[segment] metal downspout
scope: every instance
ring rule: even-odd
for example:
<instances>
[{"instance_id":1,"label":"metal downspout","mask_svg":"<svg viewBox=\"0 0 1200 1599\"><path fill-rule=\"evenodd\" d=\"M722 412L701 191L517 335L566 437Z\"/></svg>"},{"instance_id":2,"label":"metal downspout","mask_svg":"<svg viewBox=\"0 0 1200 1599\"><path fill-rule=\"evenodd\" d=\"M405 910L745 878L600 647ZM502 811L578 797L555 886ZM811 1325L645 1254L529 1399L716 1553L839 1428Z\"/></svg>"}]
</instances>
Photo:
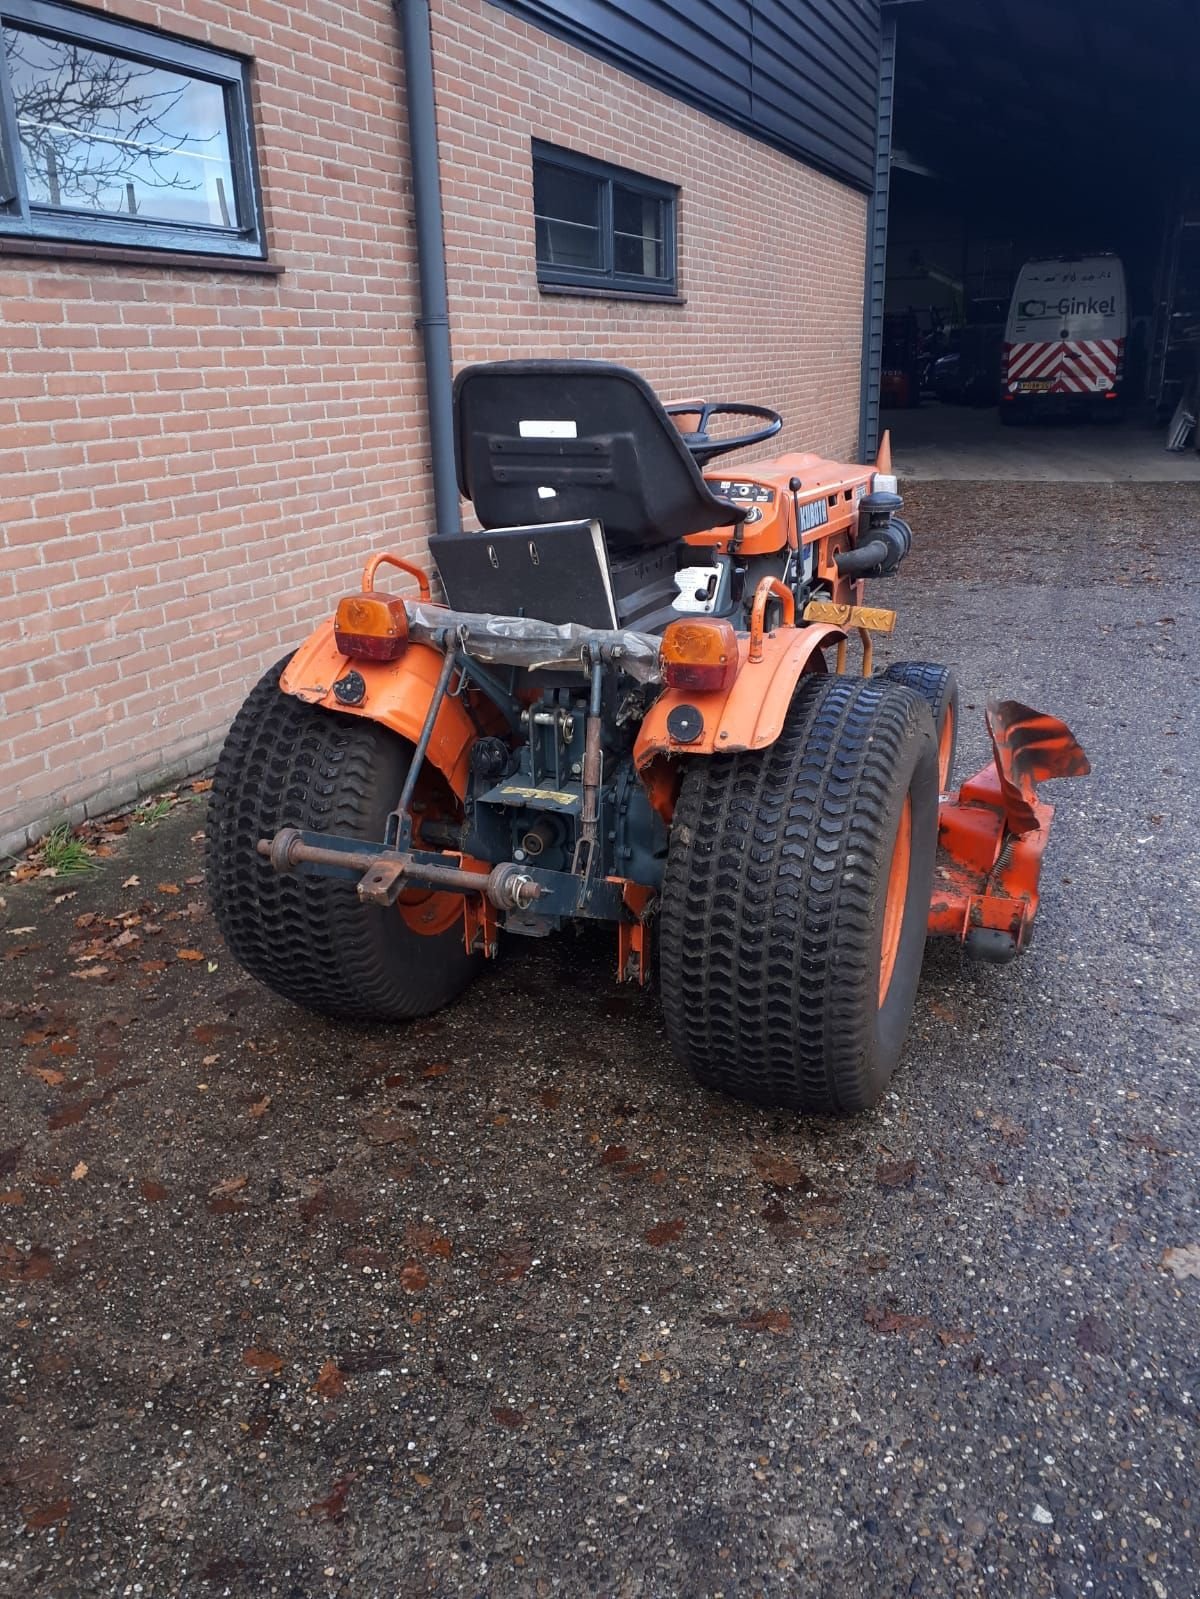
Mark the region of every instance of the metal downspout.
<instances>
[{"instance_id":1,"label":"metal downspout","mask_svg":"<svg viewBox=\"0 0 1200 1599\"><path fill-rule=\"evenodd\" d=\"M419 324L423 338L428 425L432 468L436 530L441 534L462 531L454 448L451 351L429 6L428 0L396 0L404 57L413 209L420 296Z\"/></svg>"},{"instance_id":2,"label":"metal downspout","mask_svg":"<svg viewBox=\"0 0 1200 1599\"><path fill-rule=\"evenodd\" d=\"M873 189L868 201L859 444L859 461L872 462L878 446L884 310L885 304L888 208L892 146L892 127L896 58L896 16L891 4L885 0L881 16L879 79Z\"/></svg>"}]
</instances>

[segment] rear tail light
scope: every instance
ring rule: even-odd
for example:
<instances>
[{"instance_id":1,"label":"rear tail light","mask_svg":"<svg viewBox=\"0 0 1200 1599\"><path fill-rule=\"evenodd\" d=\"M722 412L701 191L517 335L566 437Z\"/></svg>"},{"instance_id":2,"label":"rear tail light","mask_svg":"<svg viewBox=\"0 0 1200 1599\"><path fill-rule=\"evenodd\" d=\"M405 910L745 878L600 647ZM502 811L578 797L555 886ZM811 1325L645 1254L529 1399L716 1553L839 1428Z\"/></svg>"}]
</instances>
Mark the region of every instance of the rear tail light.
<instances>
[{"instance_id":1,"label":"rear tail light","mask_svg":"<svg viewBox=\"0 0 1200 1599\"><path fill-rule=\"evenodd\" d=\"M343 598L338 605L334 622L334 636L338 651L351 658L376 661L391 661L403 655L408 643L408 620L403 600L375 593L357 593Z\"/></svg>"},{"instance_id":2,"label":"rear tail light","mask_svg":"<svg viewBox=\"0 0 1200 1599\"><path fill-rule=\"evenodd\" d=\"M670 623L663 632L660 651L664 680L670 688L700 692L716 692L728 690L736 676L739 660L737 636L730 622L681 620Z\"/></svg>"}]
</instances>

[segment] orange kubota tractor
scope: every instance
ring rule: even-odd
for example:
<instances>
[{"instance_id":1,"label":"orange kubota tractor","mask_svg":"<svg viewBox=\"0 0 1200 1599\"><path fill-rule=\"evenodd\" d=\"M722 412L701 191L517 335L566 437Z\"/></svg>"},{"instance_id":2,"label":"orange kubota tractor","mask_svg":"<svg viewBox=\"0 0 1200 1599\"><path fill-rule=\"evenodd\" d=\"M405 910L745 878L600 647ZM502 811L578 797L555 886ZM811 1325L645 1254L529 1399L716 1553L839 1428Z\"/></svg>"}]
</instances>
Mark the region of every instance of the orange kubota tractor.
<instances>
[{"instance_id":1,"label":"orange kubota tractor","mask_svg":"<svg viewBox=\"0 0 1200 1599\"><path fill-rule=\"evenodd\" d=\"M1035 796L1039 780L1087 773L1087 759L1063 723L1008 700L988 706L994 761L950 794L958 699L949 669L907 662L872 676L871 633L890 631L895 613L863 606L865 579L891 577L911 545L889 464L844 465L799 452L732 470L705 470L716 457L777 435L780 416L759 406L690 402L665 409L638 374L601 362L520 361L477 365L461 373L454 388L459 480L483 530L430 538L445 601L435 601L425 572L390 552L370 557L361 584L294 654L255 686L233 724L216 771L208 831L209 886L218 922L235 959L278 994L329 1016L401 1022L453 1002L507 935L544 936L581 917L615 925L620 978L646 982L655 945L664 1018L674 1051L701 1083L759 1103L821 1113L858 1111L879 1100L904 1047L928 933L961 940L969 954L1005 961L1025 947L1038 904L1038 873L1053 810ZM382 567L415 580L416 598L377 588ZM862 639L862 675L846 671L849 636ZM752 431L720 436L726 417L752 419Z\"/></svg>"}]
</instances>

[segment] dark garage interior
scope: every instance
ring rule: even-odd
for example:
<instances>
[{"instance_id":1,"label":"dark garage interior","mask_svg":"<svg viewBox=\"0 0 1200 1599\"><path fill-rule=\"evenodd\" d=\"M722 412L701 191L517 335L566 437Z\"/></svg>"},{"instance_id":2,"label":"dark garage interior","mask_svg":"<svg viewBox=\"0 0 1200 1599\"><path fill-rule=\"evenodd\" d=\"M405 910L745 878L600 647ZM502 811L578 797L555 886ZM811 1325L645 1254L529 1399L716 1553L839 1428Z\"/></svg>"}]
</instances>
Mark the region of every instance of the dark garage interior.
<instances>
[{"instance_id":1,"label":"dark garage interior","mask_svg":"<svg viewBox=\"0 0 1200 1599\"><path fill-rule=\"evenodd\" d=\"M934 0L898 0L896 78L889 217L882 404L903 462L977 474L971 459L989 456L1001 475L1058 475L1091 475L1085 464L1109 461L1113 476L1200 477L1195 419L1200 352L1200 186L1197 103L1200 27L1196 5L1172 0ZM1117 427L1091 418L1020 429L1000 428L998 410L1006 316L1021 265L1034 258L1108 254L1121 258L1127 285L1128 323Z\"/></svg>"}]
</instances>

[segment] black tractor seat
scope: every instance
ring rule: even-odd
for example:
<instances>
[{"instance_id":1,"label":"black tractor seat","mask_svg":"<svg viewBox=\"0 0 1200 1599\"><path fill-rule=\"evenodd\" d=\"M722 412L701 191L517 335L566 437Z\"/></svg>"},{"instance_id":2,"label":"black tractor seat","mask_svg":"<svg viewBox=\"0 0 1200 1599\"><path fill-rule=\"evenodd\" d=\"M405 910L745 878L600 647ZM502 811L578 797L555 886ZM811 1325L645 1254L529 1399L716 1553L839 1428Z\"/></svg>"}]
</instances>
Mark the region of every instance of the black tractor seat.
<instances>
[{"instance_id":1,"label":"black tractor seat","mask_svg":"<svg viewBox=\"0 0 1200 1599\"><path fill-rule=\"evenodd\" d=\"M480 534L434 535L429 542L449 599L456 609L658 631L675 616L675 572L689 561L681 542L687 534L742 522L747 510L716 496L704 480L678 429L643 378L626 368L604 362L533 360L478 364L462 370L454 385L458 480L484 529ZM579 569L580 561L595 572L590 577Z\"/></svg>"}]
</instances>

